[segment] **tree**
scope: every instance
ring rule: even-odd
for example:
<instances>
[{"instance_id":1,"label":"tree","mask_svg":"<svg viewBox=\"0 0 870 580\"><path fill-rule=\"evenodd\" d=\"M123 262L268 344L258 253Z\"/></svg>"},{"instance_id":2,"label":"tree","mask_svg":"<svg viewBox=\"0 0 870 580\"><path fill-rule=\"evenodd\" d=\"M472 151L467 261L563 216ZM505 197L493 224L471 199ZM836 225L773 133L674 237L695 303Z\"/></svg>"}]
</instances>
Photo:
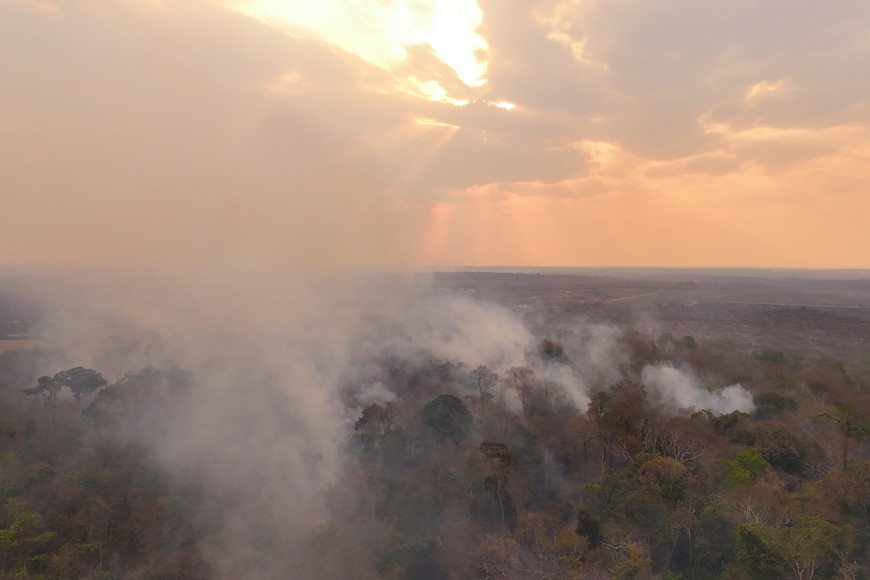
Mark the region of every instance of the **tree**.
<instances>
[{"instance_id":1,"label":"tree","mask_svg":"<svg viewBox=\"0 0 870 580\"><path fill-rule=\"evenodd\" d=\"M802 517L788 526L772 527L754 523L739 524L737 528L737 557L755 573L757 577L782 576L781 570L788 570L796 580L807 580L812 578L821 561L834 558L836 546L849 544L849 530L840 528L820 518L814 517Z\"/></svg>"},{"instance_id":2,"label":"tree","mask_svg":"<svg viewBox=\"0 0 870 580\"><path fill-rule=\"evenodd\" d=\"M493 398L493 394L489 389L497 382L499 378L498 374L492 371L487 367L482 364L471 372L471 376L474 380L479 392L479 396L483 399Z\"/></svg>"},{"instance_id":3,"label":"tree","mask_svg":"<svg viewBox=\"0 0 870 580\"><path fill-rule=\"evenodd\" d=\"M55 378L47 376L42 376L38 378L36 387L27 388L23 390L24 394L30 396L36 396L43 400L47 406L52 407L55 405L57 397L62 387L62 386Z\"/></svg>"},{"instance_id":4,"label":"tree","mask_svg":"<svg viewBox=\"0 0 870 580\"><path fill-rule=\"evenodd\" d=\"M727 462L728 472L725 480L731 485L749 484L754 481L757 477L770 468L769 464L755 447L747 446L737 452L735 459Z\"/></svg>"},{"instance_id":5,"label":"tree","mask_svg":"<svg viewBox=\"0 0 870 580\"><path fill-rule=\"evenodd\" d=\"M516 464L516 457L506 444L498 442L484 441L479 447L480 450L488 460L493 469L493 479L496 494L500 509L502 529L504 534L506 527L505 499L503 495L503 489L507 479L508 472L512 470Z\"/></svg>"},{"instance_id":6,"label":"tree","mask_svg":"<svg viewBox=\"0 0 870 580\"><path fill-rule=\"evenodd\" d=\"M77 402L83 397L106 385L107 382L100 373L94 370L81 367L77 367L57 373L53 378L58 384L69 388Z\"/></svg>"},{"instance_id":7,"label":"tree","mask_svg":"<svg viewBox=\"0 0 870 580\"><path fill-rule=\"evenodd\" d=\"M60 392L62 386L54 377L42 376L37 379L37 386L24 389L23 394L30 396L35 396L41 399L49 411L53 433L57 428L57 421L56 412L57 398Z\"/></svg>"},{"instance_id":8,"label":"tree","mask_svg":"<svg viewBox=\"0 0 870 580\"><path fill-rule=\"evenodd\" d=\"M15 577L29 577L26 572L38 572L43 570L51 552L49 545L56 536L54 532L48 530L43 516L22 503L14 505L17 512L7 528L0 528L0 572L12 571Z\"/></svg>"},{"instance_id":9,"label":"tree","mask_svg":"<svg viewBox=\"0 0 870 580\"><path fill-rule=\"evenodd\" d=\"M566 433L570 442L575 442L579 443L582 450L582 460L583 464L582 479L584 483L588 482L589 445L600 438L599 430L597 424L586 416L579 416L572 419L566 427Z\"/></svg>"},{"instance_id":10,"label":"tree","mask_svg":"<svg viewBox=\"0 0 870 580\"><path fill-rule=\"evenodd\" d=\"M559 344L548 339L543 339L538 346L538 352L543 361L548 361L565 362L566 360L564 353L563 347Z\"/></svg>"},{"instance_id":11,"label":"tree","mask_svg":"<svg viewBox=\"0 0 870 580\"><path fill-rule=\"evenodd\" d=\"M862 439L870 434L870 426L864 425L850 420L835 416L825 412L815 416L814 419L825 419L836 422L839 426L843 435L842 452L842 469L846 470L848 466L848 460L850 441L856 441Z\"/></svg>"},{"instance_id":12,"label":"tree","mask_svg":"<svg viewBox=\"0 0 870 580\"><path fill-rule=\"evenodd\" d=\"M633 462L633 456L644 448L642 440L649 428L649 415L646 409L646 394L643 385L625 379L608 391L600 391L593 396L588 407L586 415L598 426L602 443L602 467L607 463L607 451L611 452L611 462L614 455L627 463Z\"/></svg>"},{"instance_id":13,"label":"tree","mask_svg":"<svg viewBox=\"0 0 870 580\"><path fill-rule=\"evenodd\" d=\"M600 520L597 516L595 516L586 509L581 507L578 511L577 520L576 534L587 539L588 545L590 549L594 549L601 545L603 541L603 532Z\"/></svg>"},{"instance_id":14,"label":"tree","mask_svg":"<svg viewBox=\"0 0 870 580\"><path fill-rule=\"evenodd\" d=\"M762 393L753 396L753 401L756 406L756 409L752 416L757 419L766 419L787 410L793 411L797 409L797 403L793 398L785 396L775 392L770 391Z\"/></svg>"},{"instance_id":15,"label":"tree","mask_svg":"<svg viewBox=\"0 0 870 580\"><path fill-rule=\"evenodd\" d=\"M425 405L423 409L423 419L425 424L444 437L452 439L456 444L464 439L471 425L471 415L460 399L452 395L444 394L437 397Z\"/></svg>"},{"instance_id":16,"label":"tree","mask_svg":"<svg viewBox=\"0 0 870 580\"><path fill-rule=\"evenodd\" d=\"M517 394L524 412L528 411L530 405L535 383L534 375L534 371L527 367L512 367L507 370L505 378L503 379L507 386Z\"/></svg>"},{"instance_id":17,"label":"tree","mask_svg":"<svg viewBox=\"0 0 870 580\"><path fill-rule=\"evenodd\" d=\"M41 376L37 381L37 386L23 389L24 395L40 397L50 409L52 424L55 427L56 420L55 409L58 396L64 386L69 388L77 402L84 396L106 385L106 381L99 372L81 367L76 367L68 370L59 372L52 376Z\"/></svg>"},{"instance_id":18,"label":"tree","mask_svg":"<svg viewBox=\"0 0 870 580\"><path fill-rule=\"evenodd\" d=\"M803 440L796 435L783 423L777 420L763 420L754 424L751 429L751 434L755 437L754 445L765 459L772 467L787 472L796 474L801 472L806 454L806 445Z\"/></svg>"}]
</instances>

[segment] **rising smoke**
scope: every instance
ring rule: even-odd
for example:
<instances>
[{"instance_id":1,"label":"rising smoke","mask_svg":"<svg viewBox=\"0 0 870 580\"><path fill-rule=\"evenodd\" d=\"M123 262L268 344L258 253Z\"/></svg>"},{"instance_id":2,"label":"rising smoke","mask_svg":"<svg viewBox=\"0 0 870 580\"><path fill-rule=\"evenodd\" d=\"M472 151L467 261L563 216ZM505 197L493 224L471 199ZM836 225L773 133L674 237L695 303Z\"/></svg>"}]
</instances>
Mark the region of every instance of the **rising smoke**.
<instances>
[{"instance_id":1,"label":"rising smoke","mask_svg":"<svg viewBox=\"0 0 870 580\"><path fill-rule=\"evenodd\" d=\"M396 397L380 380L370 361L388 355L408 362L433 357L504 371L513 366L531 366L542 380L559 384L575 407L584 409L593 389L607 388L621 377L619 331L607 326L584 326L581 341L566 345L570 363L542 363L535 353L535 337L518 316L503 307L430 291L425 276L372 276L364 270L406 267L421 253L429 206L404 199L347 126L374 122L348 104L341 123L317 116L318 93L289 105L261 88L262 82L296 67L324 76L315 84L337 94L359 81L348 77L341 59L313 44L294 39L295 56L287 57L286 38L201 3L154 7L117 0L100 6L75 0L64 6L67 26L55 26L35 11L22 20L31 38L16 51L48 50L79 89L76 93L44 71L16 68L9 86L32 91L38 102L18 100L6 110L26 124L51 129L51 141L38 130L0 151L0 188L16 192L16 227L3 233L21 245L20 260L45 261L45 256L99 265L39 279L33 289L49 307L38 333L57 347L58 355L44 374L79 365L99 369L111 382L143 367L187 369L194 383L181 402L154 421L128 426L128 436L147 445L161 465L183 484L195 485L222 506L200 547L220 578L280 578L305 556L300 547L313 526L327 517L323 492L339 477L346 438L361 407ZM751 397L737 384L716 392L703 391L694 379L672 367L645 368L642 380L665 404L726 411L750 409ZM82 56L80 38L93 38L93 54ZM21 164L43 162L38 181ZM178 23L197 24L195 42ZM245 81L230 85L226 76Z\"/></svg>"},{"instance_id":2,"label":"rising smoke","mask_svg":"<svg viewBox=\"0 0 870 580\"><path fill-rule=\"evenodd\" d=\"M722 414L737 411L748 413L755 409L752 394L739 384L734 384L716 389L704 385L691 371L679 369L667 364L645 366L642 372L642 381L655 401L666 406L680 408L706 409Z\"/></svg>"},{"instance_id":3,"label":"rising smoke","mask_svg":"<svg viewBox=\"0 0 870 580\"><path fill-rule=\"evenodd\" d=\"M424 367L431 360L465 363L465 372L481 363L502 374L514 365L532 368L538 380L564 393L568 404L583 412L594 392L611 386L625 376L620 366L628 358L618 328L578 322L572 333L564 333L565 360L543 361L537 349L538 339L518 315L504 307L430 289L427 276L301 273L286 276L227 269L227 278L185 276L170 281L149 271L135 275L115 270L60 280L43 291L44 299L54 306L39 333L59 347L60 354L47 374L78 364L99 369L113 382L142 367L181 368L192 372L193 383L183 400L154 422L128 426L128 436L151 449L159 463L182 484L199 486L212 503L223 506L209 523L209 535L201 539L200 549L219 577L277 577L303 560L310 531L330 517L324 493L338 480L347 461L344 451L355 421L366 406L396 400L399 395L384 373L383 360L398 361L410 368ZM753 410L752 396L739 385L707 390L691 372L660 363L645 367L640 375L652 403L678 408L692 407L722 413ZM520 410L514 392L499 386L496 396L511 409ZM460 381L452 387L475 395L471 380Z\"/></svg>"}]
</instances>

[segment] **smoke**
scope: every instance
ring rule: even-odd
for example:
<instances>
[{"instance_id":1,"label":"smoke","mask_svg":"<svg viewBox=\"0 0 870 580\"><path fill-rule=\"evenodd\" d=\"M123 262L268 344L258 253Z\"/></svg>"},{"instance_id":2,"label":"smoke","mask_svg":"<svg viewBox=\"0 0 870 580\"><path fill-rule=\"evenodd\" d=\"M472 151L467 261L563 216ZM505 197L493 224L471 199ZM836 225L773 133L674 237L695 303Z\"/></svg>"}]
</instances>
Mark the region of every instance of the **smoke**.
<instances>
[{"instance_id":1,"label":"smoke","mask_svg":"<svg viewBox=\"0 0 870 580\"><path fill-rule=\"evenodd\" d=\"M538 339L515 313L501 306L432 290L427 276L415 275L293 271L286 273L227 267L219 277L211 267L171 278L157 270L92 270L41 280L42 294L53 307L40 332L62 351L50 372L75 364L96 368L114 382L130 371L149 365L159 368L181 367L192 372L195 381L182 402L162 413L157 423L129 426L129 437L143 443L177 481L197 484L214 505L221 505L199 547L218 577L281 577L306 558L306 537L330 515L324 494L337 480L348 461L343 452L355 419L367 405L395 400L399 396L376 361L387 357L420 367L432 359L466 364L466 370L482 363L501 373L513 366L532 367L540 384L552 383L562 388L573 406L584 410L591 392L618 382L626 355L619 328L576 321L558 336L566 354L564 360L541 360ZM645 367L641 375L653 401L669 406L704 408L718 413L752 410L752 396L738 384L708 392L692 374L667 365ZM501 400L510 407L512 394L507 391ZM145 408L141 414L152 417L157 411Z\"/></svg>"},{"instance_id":2,"label":"smoke","mask_svg":"<svg viewBox=\"0 0 870 580\"><path fill-rule=\"evenodd\" d=\"M620 366L628 362L628 356L622 343L622 331L618 327L600 324L583 325L583 333L580 340L581 350L579 358L579 366L590 384L600 389L615 383L621 378Z\"/></svg>"},{"instance_id":3,"label":"smoke","mask_svg":"<svg viewBox=\"0 0 870 580\"><path fill-rule=\"evenodd\" d=\"M331 516L324 493L337 481L346 465L345 445L362 408L395 400L399 395L377 361L390 357L417 369L432 359L466 364L464 372L482 363L501 373L513 366L532 367L540 384L558 384L572 405L583 411L592 392L619 381L627 355L619 328L576 321L560 330L557 341L564 347L565 359L543 360L537 348L539 340L518 315L505 307L433 290L426 275L341 273L295 269L288 271L224 266L198 269L176 275L174 270L87 270L40 281L42 295L53 307L40 332L62 351L50 372L76 364L96 368L114 382L127 372L151 365L157 368L181 367L192 372L195 382L181 403L163 413L157 423L129 426L129 437L147 445L161 465L178 481L197 484L213 505L221 505L199 547L218 577L281 577L306 557L306 541L312 529ZM692 374L667 365L646 366L641 375L653 401L667 406L705 408L718 413L752 410L752 396L738 384L708 392ZM513 393L502 392L502 402L510 407ZM142 415L153 416L158 411L145 408Z\"/></svg>"},{"instance_id":4,"label":"smoke","mask_svg":"<svg viewBox=\"0 0 870 580\"><path fill-rule=\"evenodd\" d=\"M359 408L364 408L373 404L381 404L397 400L396 394L391 391L383 384L379 382L376 382L365 386L356 393L354 398L357 403Z\"/></svg>"},{"instance_id":5,"label":"smoke","mask_svg":"<svg viewBox=\"0 0 870 580\"><path fill-rule=\"evenodd\" d=\"M542 381L552 383L561 387L571 404L581 410L586 409L590 401L590 393L610 387L622 378L621 366L628 361L628 355L621 341L623 332L617 327L605 324L591 323L582 318L560 323L556 322L538 323L541 331L554 338L563 351L565 357L560 360L549 360L541 361L539 356L531 357L528 363Z\"/></svg>"},{"instance_id":6,"label":"smoke","mask_svg":"<svg viewBox=\"0 0 870 580\"><path fill-rule=\"evenodd\" d=\"M531 333L517 316L504 307L457 296L426 292L405 293L404 299L387 304L378 310L381 323L389 326L390 332L378 337L369 337L365 341L368 346L404 358L412 358L422 352L445 360L462 361L475 366L481 364L497 369L527 364L528 349L533 342Z\"/></svg>"},{"instance_id":7,"label":"smoke","mask_svg":"<svg viewBox=\"0 0 870 580\"><path fill-rule=\"evenodd\" d=\"M544 366L537 371L540 379L547 383L552 383L562 388L572 404L577 408L583 410L588 406L590 400L588 388L586 382L581 374L570 366L562 364L549 364Z\"/></svg>"},{"instance_id":8,"label":"smoke","mask_svg":"<svg viewBox=\"0 0 870 580\"><path fill-rule=\"evenodd\" d=\"M619 331L605 326L584 327L569 353L572 364L543 364L534 353L535 337L516 315L503 307L430 291L425 276L367 275L368 269L397 269L412 263L425 245L429 207L399 190L361 138L376 126L397 127L409 122L390 107L375 106L342 57L312 42L287 38L256 23L201 2L151 3L71 0L57 17L3 3L0 15L13 12L21 28L9 37L7 86L0 100L7 117L18 120L16 139L0 141L0 190L9 191L0 241L14 261L87 263L99 265L35 279L33 289L49 307L38 333L59 349L46 375L75 364L95 368L113 382L142 367L187 369L195 377L191 388L176 407L141 410L160 421L127 426L129 437L143 443L174 479L197 486L220 506L200 547L220 578L282 578L304 558L303 541L313 525L328 516L323 493L341 473L343 447L359 407L396 397L373 373L369 361L385 354L412 361L429 356L502 370L531 365L541 379L560 384L578 408L586 406L590 385L600 389L619 378ZM670 404L718 409L745 408L745 392L738 386L707 394L673 368L645 369L644 380ZM279 97L267 84L296 70L310 92ZM344 388L350 381L355 391L347 405Z\"/></svg>"},{"instance_id":9,"label":"smoke","mask_svg":"<svg viewBox=\"0 0 870 580\"><path fill-rule=\"evenodd\" d=\"M738 383L714 390L705 388L697 377L691 373L665 364L645 366L641 374L643 383L647 388L653 401L668 406L684 408L706 409L721 414L737 411L749 413L755 409L752 394Z\"/></svg>"},{"instance_id":10,"label":"smoke","mask_svg":"<svg viewBox=\"0 0 870 580\"><path fill-rule=\"evenodd\" d=\"M372 361L388 354L416 366L428 357L500 368L529 364L534 340L519 318L503 307L431 291L427 276L413 275L294 271L291 275L228 267L220 277L214 269L196 270L172 278L157 270L92 269L40 279L39 290L50 311L38 332L58 347L59 354L46 374L77 364L100 370L112 382L127 373L150 365L156 368L180 367L193 373L193 383L183 400L169 409L143 399L139 414L150 419L126 426L126 437L145 445L164 469L183 485L197 485L218 509L199 547L218 577L281 577L306 557L305 542L313 527L330 517L324 495L348 463L343 451L356 418L365 406L397 399L372 368Z\"/></svg>"},{"instance_id":11,"label":"smoke","mask_svg":"<svg viewBox=\"0 0 870 580\"><path fill-rule=\"evenodd\" d=\"M127 437L143 445L179 485L196 485L213 506L224 506L211 515L210 532L198 545L218 577L252 576L275 579L298 564L304 539L314 524L328 516L321 493L334 480L342 464L341 449L350 429L351 412L342 405L337 386L347 370L348 342L356 316L334 283L301 275L290 284L280 277L248 279L251 286L244 292L232 277L217 285L213 276L197 283L193 277L180 278L173 284L148 278L150 274L126 277L124 285L110 282L122 273L109 270L83 280L60 279L65 290L43 290L53 310L39 332L62 352L48 372L74 364L97 368L114 382L126 373L151 365L160 369L179 367L193 373L193 384L182 400L169 408L159 400L144 400L137 416L161 415L158 422L127 425ZM341 287L360 289L348 275ZM272 539L263 544L263 534Z\"/></svg>"}]
</instances>

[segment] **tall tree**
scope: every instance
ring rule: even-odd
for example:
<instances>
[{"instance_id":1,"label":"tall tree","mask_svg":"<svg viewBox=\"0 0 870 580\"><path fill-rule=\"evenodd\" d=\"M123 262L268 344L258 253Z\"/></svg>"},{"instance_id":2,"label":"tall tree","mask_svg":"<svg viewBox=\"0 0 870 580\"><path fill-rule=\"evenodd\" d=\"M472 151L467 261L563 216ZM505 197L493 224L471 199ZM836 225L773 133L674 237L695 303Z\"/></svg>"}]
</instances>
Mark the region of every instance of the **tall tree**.
<instances>
[{"instance_id":1,"label":"tall tree","mask_svg":"<svg viewBox=\"0 0 870 580\"><path fill-rule=\"evenodd\" d=\"M517 461L515 455L506 444L498 442L484 441L479 448L491 465L493 472L492 478L500 510L502 532L504 533L506 529L506 519L504 489L508 474L516 465Z\"/></svg>"},{"instance_id":2,"label":"tall tree","mask_svg":"<svg viewBox=\"0 0 870 580\"><path fill-rule=\"evenodd\" d=\"M490 390L492 386L496 384L499 378L498 374L492 371L487 367L483 365L480 365L471 372L471 376L475 383L479 391L479 396L483 399L492 398L493 394Z\"/></svg>"},{"instance_id":3,"label":"tall tree","mask_svg":"<svg viewBox=\"0 0 870 580\"><path fill-rule=\"evenodd\" d=\"M524 413L529 409L535 385L534 371L527 367L515 367L510 368L506 371L504 381L511 390L515 391L520 401Z\"/></svg>"},{"instance_id":4,"label":"tall tree","mask_svg":"<svg viewBox=\"0 0 870 580\"><path fill-rule=\"evenodd\" d=\"M69 388L77 402L83 397L106 385L107 382L100 373L94 370L81 367L77 367L57 373L52 379L58 383Z\"/></svg>"},{"instance_id":5,"label":"tall tree","mask_svg":"<svg viewBox=\"0 0 870 580\"><path fill-rule=\"evenodd\" d=\"M460 399L452 395L442 394L425 405L423 409L423 419L425 424L441 435L450 439L457 443L463 440L467 434L471 424L471 415Z\"/></svg>"}]
</instances>

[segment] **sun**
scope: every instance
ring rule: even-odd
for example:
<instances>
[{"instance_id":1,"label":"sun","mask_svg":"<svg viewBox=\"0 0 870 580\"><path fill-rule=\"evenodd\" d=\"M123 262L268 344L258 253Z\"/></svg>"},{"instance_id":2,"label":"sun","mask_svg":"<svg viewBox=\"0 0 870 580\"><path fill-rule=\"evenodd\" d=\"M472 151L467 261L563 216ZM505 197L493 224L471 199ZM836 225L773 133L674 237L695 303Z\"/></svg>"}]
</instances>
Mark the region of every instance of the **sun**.
<instances>
[{"instance_id":1,"label":"sun","mask_svg":"<svg viewBox=\"0 0 870 580\"><path fill-rule=\"evenodd\" d=\"M478 30L483 20L483 13L476 0L233 0L228 0L235 9L292 34L314 37L349 52L374 65L392 71L402 68L406 71L411 47L427 47L437 59L454 71L458 79L468 87L482 86L486 81L488 45ZM413 71L416 78L424 78L424 87L436 79L425 79L425 71ZM418 95L433 100L445 100L444 94L437 99L421 90Z\"/></svg>"}]
</instances>

